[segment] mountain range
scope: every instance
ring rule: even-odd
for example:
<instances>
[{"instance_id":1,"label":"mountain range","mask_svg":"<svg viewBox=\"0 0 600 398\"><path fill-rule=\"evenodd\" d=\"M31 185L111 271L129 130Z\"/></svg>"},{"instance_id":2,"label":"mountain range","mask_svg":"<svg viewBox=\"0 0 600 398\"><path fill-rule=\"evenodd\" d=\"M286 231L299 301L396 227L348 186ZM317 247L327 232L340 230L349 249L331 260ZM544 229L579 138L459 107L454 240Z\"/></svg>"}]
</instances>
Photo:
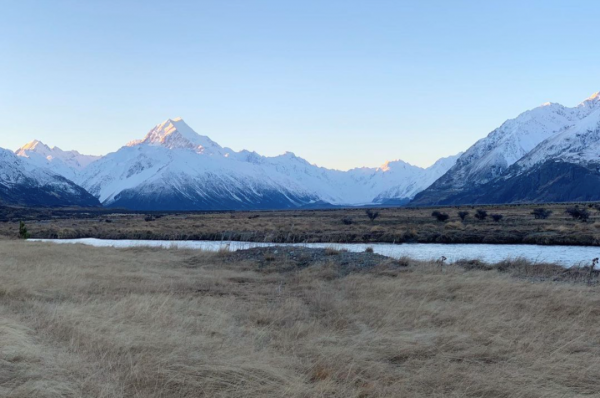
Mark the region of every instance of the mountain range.
<instances>
[{"instance_id":1,"label":"mountain range","mask_svg":"<svg viewBox=\"0 0 600 398\"><path fill-rule=\"evenodd\" d=\"M66 151L34 141L18 149L15 154L31 166L59 175L77 184L91 194L104 206L142 210L216 210L239 209L276 209L379 204L404 204L446 172L454 163L457 156L441 159L429 168L420 168L399 160L388 162L378 168L359 168L348 171L331 170L313 165L289 152L279 156L269 157L245 150L238 152L221 146L206 136L198 134L180 118L166 120L153 128L142 139L131 141L118 150L100 158L82 155L75 151Z\"/></svg>"},{"instance_id":2,"label":"mountain range","mask_svg":"<svg viewBox=\"0 0 600 398\"><path fill-rule=\"evenodd\" d=\"M469 148L446 173L429 187L416 195L411 204L416 206L439 205L541 202L593 201L600 200L598 188L600 159L600 93L596 93L572 109L553 103L547 103L506 122Z\"/></svg>"},{"instance_id":3,"label":"mountain range","mask_svg":"<svg viewBox=\"0 0 600 398\"><path fill-rule=\"evenodd\" d=\"M600 200L600 94L596 93L577 106L570 108L554 103L547 103L506 122L460 154L439 160L429 168L420 168L399 160L388 162L377 168L358 168L347 171L334 170L316 166L290 152L272 158L244 150L238 152L220 145L208 137L197 133L180 118L166 120L149 131L144 138L129 142L117 151L101 157L83 155L76 151L64 151L35 140L13 152L4 149L0 153L0 203L42 206L101 206L145 210L202 210L285 209L338 206L386 205L426 206L468 204Z\"/></svg>"}]
</instances>

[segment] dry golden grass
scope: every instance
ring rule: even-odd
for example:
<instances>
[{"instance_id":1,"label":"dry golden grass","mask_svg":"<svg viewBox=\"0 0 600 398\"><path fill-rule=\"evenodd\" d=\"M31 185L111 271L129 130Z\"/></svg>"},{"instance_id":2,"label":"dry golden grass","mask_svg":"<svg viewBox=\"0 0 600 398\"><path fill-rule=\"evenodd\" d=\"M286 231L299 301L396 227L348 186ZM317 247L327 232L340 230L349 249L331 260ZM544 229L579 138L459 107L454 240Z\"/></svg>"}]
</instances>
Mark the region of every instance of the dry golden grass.
<instances>
[{"instance_id":1,"label":"dry golden grass","mask_svg":"<svg viewBox=\"0 0 600 398\"><path fill-rule=\"evenodd\" d=\"M340 255L327 255L322 262L291 270L272 260L267 267L260 267L251 260L233 262L226 254L154 249L115 249L0 241L0 397L438 397L561 397L600 396L600 290L581 284L533 282L492 271L470 270L447 266L386 262L373 268L348 274L333 262Z\"/></svg>"},{"instance_id":2,"label":"dry golden grass","mask_svg":"<svg viewBox=\"0 0 600 398\"><path fill-rule=\"evenodd\" d=\"M6 222L0 222L0 236L18 237L19 220L24 219L33 238L75 238L92 237L110 239L227 240L278 242L333 242L366 243L370 242L475 243L508 243L600 245L600 206L584 205L592 215L586 224L573 219L564 210L573 204L554 204L543 206L554 212L548 219L538 220L530 212L539 205L472 206L438 208L450 216L448 222L438 222L431 214L434 208L395 208L379 209L380 216L371 223L363 209L203 213L199 212L154 214L147 219L146 214L122 213L109 213L109 209L72 211L45 209L24 209L16 214L8 213L4 215ZM504 217L499 223L489 217L485 220L477 220L474 216L477 209L486 209L489 214L500 214ZM470 212L463 223L458 216L459 211ZM0 221L5 212L0 207Z\"/></svg>"}]
</instances>

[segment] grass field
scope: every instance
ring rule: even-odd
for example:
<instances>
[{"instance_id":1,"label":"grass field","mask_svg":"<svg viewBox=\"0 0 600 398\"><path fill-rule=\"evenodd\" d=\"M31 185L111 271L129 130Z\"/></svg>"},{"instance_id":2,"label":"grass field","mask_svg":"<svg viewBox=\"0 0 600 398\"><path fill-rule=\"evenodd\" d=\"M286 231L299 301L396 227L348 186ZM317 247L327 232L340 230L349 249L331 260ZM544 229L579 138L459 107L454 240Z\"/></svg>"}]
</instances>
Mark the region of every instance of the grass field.
<instances>
[{"instance_id":1,"label":"grass field","mask_svg":"<svg viewBox=\"0 0 600 398\"><path fill-rule=\"evenodd\" d=\"M380 215L372 222L362 209L204 213L155 213L151 214L117 213L105 209L100 211L33 210L27 209L0 212L0 217L6 222L0 222L0 235L15 238L18 234L18 220L24 220L33 238L74 238L91 237L113 239L138 239L231 240L279 242L369 242L476 243L523 243L565 245L600 245L600 213L597 206L590 204L580 204L580 208L586 209L590 216L586 223L575 219L564 212L574 204L543 205L553 213L546 219L535 219L531 213L533 209L540 206L527 205L438 208L397 208L375 209ZM448 215L448 220L440 222L430 214L436 210ZM481 209L487 211L488 217L481 221L474 216ZM461 210L469 213L463 222L458 215ZM492 219L494 213L503 216L499 222Z\"/></svg>"},{"instance_id":2,"label":"grass field","mask_svg":"<svg viewBox=\"0 0 600 398\"><path fill-rule=\"evenodd\" d=\"M258 250L228 254L179 250L98 248L75 245L54 245L0 240L0 397L474 397L567 397L600 396L600 291L595 283L589 284L582 269L558 283L556 276L566 274L557 267L510 264L489 268L477 263L448 266L391 260L368 253L352 254L330 250L290 252L279 249Z\"/></svg>"}]
</instances>

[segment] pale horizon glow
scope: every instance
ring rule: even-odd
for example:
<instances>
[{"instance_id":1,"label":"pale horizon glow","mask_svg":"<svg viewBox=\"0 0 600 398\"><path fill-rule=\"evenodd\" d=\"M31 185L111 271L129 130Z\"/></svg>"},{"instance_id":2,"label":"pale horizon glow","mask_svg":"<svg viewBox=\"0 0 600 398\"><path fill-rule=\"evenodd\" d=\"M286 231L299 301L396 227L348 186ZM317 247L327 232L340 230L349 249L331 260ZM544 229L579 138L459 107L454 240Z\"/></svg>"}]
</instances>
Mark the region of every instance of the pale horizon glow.
<instances>
[{"instance_id":1,"label":"pale horizon glow","mask_svg":"<svg viewBox=\"0 0 600 398\"><path fill-rule=\"evenodd\" d=\"M423 167L464 150L512 117L550 101L573 107L600 89L600 59L593 27L600 12L600 4L589 0L570 4L537 0L474 3L470 1L401 2L386 0L371 2L345 0L292 2L265 0L214 2L115 0L100 2L22 0L3 4L3 22L0 26L0 47L5 61L0 64L0 117L4 122L0 138L0 147L14 150L36 139L49 146L101 156L143 137L154 126L169 118L182 117L193 130L232 150L249 150L270 157L289 151L319 166L345 170L357 167L380 167L396 159Z\"/></svg>"}]
</instances>

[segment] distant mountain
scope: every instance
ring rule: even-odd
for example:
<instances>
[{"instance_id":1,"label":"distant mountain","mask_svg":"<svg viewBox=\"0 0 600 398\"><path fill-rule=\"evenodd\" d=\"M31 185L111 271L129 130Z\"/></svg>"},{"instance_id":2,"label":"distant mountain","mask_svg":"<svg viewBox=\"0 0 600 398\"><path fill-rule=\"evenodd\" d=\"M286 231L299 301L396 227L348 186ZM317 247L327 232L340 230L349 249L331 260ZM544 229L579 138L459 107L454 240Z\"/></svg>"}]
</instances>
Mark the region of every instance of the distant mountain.
<instances>
[{"instance_id":1,"label":"distant mountain","mask_svg":"<svg viewBox=\"0 0 600 398\"><path fill-rule=\"evenodd\" d=\"M16 155L11 151L0 148L0 205L45 206L100 206L98 200L82 188L64 177L54 173L45 168L39 167L25 159Z\"/></svg>"},{"instance_id":2,"label":"distant mountain","mask_svg":"<svg viewBox=\"0 0 600 398\"><path fill-rule=\"evenodd\" d=\"M596 93L572 109L552 102L547 103L507 121L461 154L441 159L429 168L420 168L400 160L390 161L377 168L358 168L347 171L332 170L314 165L290 152L269 158L246 150L237 152L195 132L181 118L169 119L150 130L143 139L132 141L117 151L100 158L48 146L36 140L20 148L11 157L4 151L0 170L1 194L4 201L53 205L67 203L97 204L85 190L105 206L145 210L287 209L338 206L383 205L433 205L600 200L600 93Z\"/></svg>"},{"instance_id":3,"label":"distant mountain","mask_svg":"<svg viewBox=\"0 0 600 398\"><path fill-rule=\"evenodd\" d=\"M35 140L14 151L18 156L29 159L31 163L39 167L46 168L71 180L76 180L79 172L93 162L101 158L101 156L83 155L76 151L64 151L57 147L50 147L37 140Z\"/></svg>"},{"instance_id":4,"label":"distant mountain","mask_svg":"<svg viewBox=\"0 0 600 398\"><path fill-rule=\"evenodd\" d=\"M458 159L452 168L428 188L416 195L410 205L445 205L471 203L497 203L529 201L534 202L553 200L584 200L600 200L600 196L594 196L595 189L590 187L589 194L583 193L581 185L585 181L591 181L589 175L576 183L575 174L568 178L569 172L577 173L578 178L583 178L583 170L588 169L593 173L600 153L597 130L600 107L600 95L596 93L577 106L570 109L559 104L548 103L520 115L516 118L508 121L472 146ZM575 184L578 189L571 189L572 194L553 192ZM567 184L570 177L573 181Z\"/></svg>"},{"instance_id":5,"label":"distant mountain","mask_svg":"<svg viewBox=\"0 0 600 398\"><path fill-rule=\"evenodd\" d=\"M379 168L363 168L344 171L331 170L313 165L291 153L273 157L267 157L248 151L237 152L219 145L208 137L197 134L181 118L168 120L156 126L143 139L134 141L84 168L75 180L107 206L146 210L248 209L275 209L338 205L359 205L391 201L406 202L451 167L454 159L446 159L427 169L416 167L401 161L390 162Z\"/></svg>"},{"instance_id":6,"label":"distant mountain","mask_svg":"<svg viewBox=\"0 0 600 398\"><path fill-rule=\"evenodd\" d=\"M379 174L380 178L387 176L389 180L394 179L400 183L395 184L392 182L387 184L393 187L382 190L372 202L380 204L401 205L408 203L414 196L428 187L448 171L462 154L462 153L456 155L439 159L435 164L426 169L421 169L399 179L393 171L398 161L387 163L386 167L388 174L382 173Z\"/></svg>"}]
</instances>

